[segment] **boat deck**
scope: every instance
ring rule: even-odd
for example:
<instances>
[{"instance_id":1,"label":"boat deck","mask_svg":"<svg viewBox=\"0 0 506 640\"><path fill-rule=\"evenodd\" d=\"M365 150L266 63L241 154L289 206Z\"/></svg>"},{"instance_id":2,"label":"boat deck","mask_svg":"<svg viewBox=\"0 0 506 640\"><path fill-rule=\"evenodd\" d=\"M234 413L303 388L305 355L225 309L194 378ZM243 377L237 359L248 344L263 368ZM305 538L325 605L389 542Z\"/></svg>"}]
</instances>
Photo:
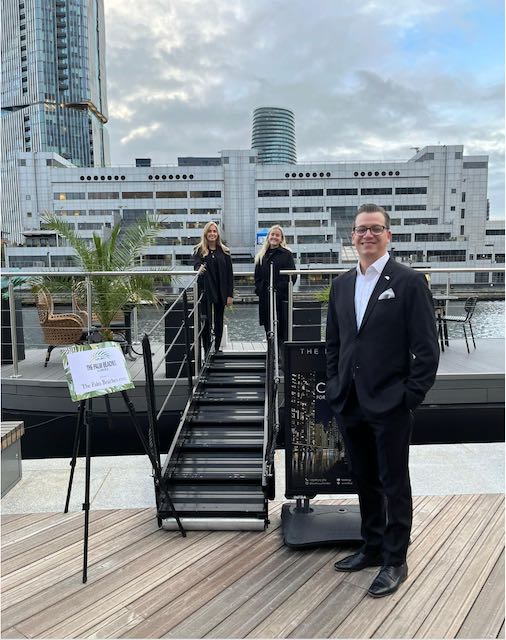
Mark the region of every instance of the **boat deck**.
<instances>
[{"instance_id":1,"label":"boat deck","mask_svg":"<svg viewBox=\"0 0 506 640\"><path fill-rule=\"evenodd\" d=\"M335 573L332 563L349 552L341 546L298 551L284 547L280 526L280 502L270 504L271 526L264 532L188 532L188 537L158 529L153 508L91 512L88 582L82 585L83 515L79 512L12 515L2 516L2 633L4 638L60 638L67 637L128 638L246 638L327 638L504 638L504 497L497 495L423 496L415 499L414 524L408 560L410 576L395 595L376 601L365 594L376 572L373 568L354 574Z\"/></svg>"},{"instance_id":2,"label":"boat deck","mask_svg":"<svg viewBox=\"0 0 506 640\"><path fill-rule=\"evenodd\" d=\"M452 339L450 345L441 356L438 372L438 376L459 375L504 374L504 359L505 347L503 339L487 339L477 340L477 349L467 353L464 339ZM59 383L66 385L60 354L62 349L54 350L47 368L44 367L45 349L31 349L26 351L26 358L19 363L19 373L22 377L15 379L11 378L13 371L13 365L1 365L1 376L3 380L17 381L22 384L36 380L38 384ZM159 365L154 377L159 380L165 380L165 367L163 363L163 344L152 344L154 369ZM223 351L266 351L266 342L233 342ZM134 382L145 380L143 364L143 360L140 355L133 361L126 359L127 364ZM135 347L140 352L140 345Z\"/></svg>"}]
</instances>

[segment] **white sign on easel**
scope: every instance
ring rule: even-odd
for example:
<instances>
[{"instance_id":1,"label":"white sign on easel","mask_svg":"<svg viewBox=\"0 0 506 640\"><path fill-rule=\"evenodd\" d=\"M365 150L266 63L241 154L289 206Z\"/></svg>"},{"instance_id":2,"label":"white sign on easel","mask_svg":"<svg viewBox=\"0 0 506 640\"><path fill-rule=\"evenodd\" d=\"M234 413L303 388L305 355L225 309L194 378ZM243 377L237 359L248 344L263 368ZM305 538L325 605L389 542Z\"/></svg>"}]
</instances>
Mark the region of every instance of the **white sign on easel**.
<instances>
[{"instance_id":1,"label":"white sign on easel","mask_svg":"<svg viewBox=\"0 0 506 640\"><path fill-rule=\"evenodd\" d=\"M63 353L63 364L72 401L78 401L93 397L101 396L128 389L135 388L125 362L124 355L118 343L112 341L85 345L76 345Z\"/></svg>"}]
</instances>

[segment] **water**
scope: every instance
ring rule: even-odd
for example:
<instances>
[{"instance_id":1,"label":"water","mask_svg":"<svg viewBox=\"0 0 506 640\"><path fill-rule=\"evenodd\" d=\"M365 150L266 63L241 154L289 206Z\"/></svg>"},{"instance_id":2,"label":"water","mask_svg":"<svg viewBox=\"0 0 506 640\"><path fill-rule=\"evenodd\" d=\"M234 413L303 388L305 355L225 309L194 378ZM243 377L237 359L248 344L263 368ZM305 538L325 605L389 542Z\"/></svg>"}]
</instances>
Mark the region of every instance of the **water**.
<instances>
[{"instance_id":1,"label":"water","mask_svg":"<svg viewBox=\"0 0 506 640\"><path fill-rule=\"evenodd\" d=\"M230 340L239 341L261 341L265 339L265 333L263 327L258 324L258 304L237 304L225 311L225 323L228 327L228 335ZM475 312L472 323L476 338L505 338L505 300L489 301L479 300ZM23 315L25 342L25 348L45 348L35 307L23 307ZM138 313L139 319L139 332L141 336L146 331L150 331L162 315L162 309L140 308ZM450 322L449 327L449 336L455 338L463 338L462 327ZM163 322L153 335L152 342L164 342L164 336ZM322 309L322 334L323 336L326 319L326 309Z\"/></svg>"}]
</instances>

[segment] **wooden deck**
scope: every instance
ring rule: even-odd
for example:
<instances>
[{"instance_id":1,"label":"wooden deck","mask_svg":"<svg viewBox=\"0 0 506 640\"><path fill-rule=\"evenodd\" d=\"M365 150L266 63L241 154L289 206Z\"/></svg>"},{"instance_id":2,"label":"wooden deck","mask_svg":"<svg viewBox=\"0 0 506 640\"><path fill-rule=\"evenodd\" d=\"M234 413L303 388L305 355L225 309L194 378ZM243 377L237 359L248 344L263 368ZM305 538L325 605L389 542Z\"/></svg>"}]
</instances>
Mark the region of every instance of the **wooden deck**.
<instances>
[{"instance_id":1,"label":"wooden deck","mask_svg":"<svg viewBox=\"0 0 506 640\"><path fill-rule=\"evenodd\" d=\"M328 638L504 638L504 512L502 495L458 496L420 497L415 500L414 527L408 561L410 573L408 580L395 595L375 601L365 594L377 570L370 569L354 574L335 573L332 564L348 552L343 548L325 548L294 552L283 545L279 516L281 503L271 504L271 523L266 532L189 532L187 538L157 528L154 510L96 511L91 513L88 584L81 583L83 519L82 513L13 515L2 517L2 633L4 638L124 638L246 638Z\"/></svg>"}]
</instances>

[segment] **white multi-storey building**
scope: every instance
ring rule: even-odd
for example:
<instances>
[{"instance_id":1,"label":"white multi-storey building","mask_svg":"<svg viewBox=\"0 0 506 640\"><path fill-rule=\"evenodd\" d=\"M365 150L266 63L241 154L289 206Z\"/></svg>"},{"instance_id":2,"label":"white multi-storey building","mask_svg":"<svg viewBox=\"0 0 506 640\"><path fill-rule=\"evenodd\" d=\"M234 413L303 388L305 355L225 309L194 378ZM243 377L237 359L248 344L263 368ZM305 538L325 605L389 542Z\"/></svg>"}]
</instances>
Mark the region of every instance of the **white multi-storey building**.
<instances>
[{"instance_id":1,"label":"white multi-storey building","mask_svg":"<svg viewBox=\"0 0 506 640\"><path fill-rule=\"evenodd\" d=\"M224 237L231 248L235 267L251 269L258 232L275 224L282 224L298 265L348 266L357 259L351 243L351 229L355 211L361 203L373 202L384 207L390 215L393 238L391 245L396 259L420 266L491 266L504 263L504 220L488 220L487 182L488 156L466 156L462 145L425 147L407 161L313 163L265 165L257 163L257 150L224 150L217 158L179 158L178 165L93 168L77 168L55 154L18 154L20 215L26 232L44 228L44 213L56 213L86 236L101 229L103 233L120 218L126 222L152 214L158 214L162 228L156 244L146 250L143 265L172 267L189 264L194 247L206 222L213 219L221 226ZM6 253L9 266L34 267L34 248L9 247ZM476 274L477 281L503 282L503 274ZM60 256L53 264L70 265L72 257L59 246ZM42 248L36 264L47 251Z\"/></svg>"}]
</instances>

